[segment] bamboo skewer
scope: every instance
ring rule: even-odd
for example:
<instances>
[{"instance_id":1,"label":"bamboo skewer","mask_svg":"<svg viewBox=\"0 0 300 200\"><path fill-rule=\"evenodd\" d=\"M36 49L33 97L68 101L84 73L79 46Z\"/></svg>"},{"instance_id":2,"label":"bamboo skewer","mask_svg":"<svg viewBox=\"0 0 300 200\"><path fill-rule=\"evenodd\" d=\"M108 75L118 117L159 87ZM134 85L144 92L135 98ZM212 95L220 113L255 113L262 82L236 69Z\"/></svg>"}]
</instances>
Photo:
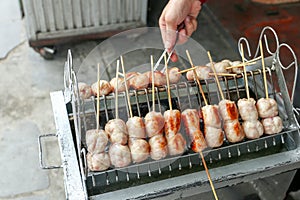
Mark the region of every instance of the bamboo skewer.
<instances>
[{"instance_id":1,"label":"bamboo skewer","mask_svg":"<svg viewBox=\"0 0 300 200\"><path fill-rule=\"evenodd\" d=\"M116 84L115 97L116 97L115 102L115 107L116 117L114 118L119 119L118 106L118 84L119 80L118 82L119 74L119 60L117 60L116 76L116 80L117 80Z\"/></svg>"},{"instance_id":2,"label":"bamboo skewer","mask_svg":"<svg viewBox=\"0 0 300 200\"><path fill-rule=\"evenodd\" d=\"M155 111L155 93L154 89L155 91L154 78L154 66L153 57L151 54L150 58L151 64L151 68L152 82L152 105L154 113Z\"/></svg>"},{"instance_id":3,"label":"bamboo skewer","mask_svg":"<svg viewBox=\"0 0 300 200\"><path fill-rule=\"evenodd\" d=\"M245 65L251 65L256 64L255 60L256 61L262 58L261 57L261 56L258 57L253 59L246 62L245 61ZM194 66L188 69L182 70L179 72L176 73L184 73L192 70L197 69L197 66ZM226 67L226 70L229 69L240 67L243 67L243 64L240 64L238 65ZM235 76L235 73L234 75L229 73L216 73L221 76L223 75L221 74L225 74L222 76Z\"/></svg>"},{"instance_id":4,"label":"bamboo skewer","mask_svg":"<svg viewBox=\"0 0 300 200\"><path fill-rule=\"evenodd\" d=\"M223 101L225 99L224 96L224 95L221 88L218 77L217 78L216 72L212 59L209 51L207 52L211 65L211 67L214 73L218 88L219 88L219 91L221 95Z\"/></svg>"},{"instance_id":5,"label":"bamboo skewer","mask_svg":"<svg viewBox=\"0 0 300 200\"><path fill-rule=\"evenodd\" d=\"M130 99L128 89L126 77L125 66L124 68L124 63L122 55L120 57L122 70L124 78L125 87L125 91L127 99L127 101L129 109L129 113L131 118L133 117L131 103L130 104Z\"/></svg>"},{"instance_id":6,"label":"bamboo skewer","mask_svg":"<svg viewBox=\"0 0 300 200\"><path fill-rule=\"evenodd\" d=\"M170 84L168 72L167 61L166 55L164 55L165 67L166 72L165 70L166 75L167 85L168 98L169 106L170 110L172 110L171 96L170 91Z\"/></svg>"},{"instance_id":7,"label":"bamboo skewer","mask_svg":"<svg viewBox=\"0 0 300 200\"><path fill-rule=\"evenodd\" d=\"M213 75L216 74L218 76L234 76L234 77L238 75L234 73L209 73L209 75Z\"/></svg>"},{"instance_id":8,"label":"bamboo skewer","mask_svg":"<svg viewBox=\"0 0 300 200\"><path fill-rule=\"evenodd\" d=\"M246 62L246 63L249 62L253 62L257 61L261 59L261 56L258 57L253 59L252 59Z\"/></svg>"},{"instance_id":9,"label":"bamboo skewer","mask_svg":"<svg viewBox=\"0 0 300 200\"><path fill-rule=\"evenodd\" d=\"M257 61L262 58L261 57L260 55L259 57L249 60L246 62L245 61L245 65L252 65L257 63L254 61ZM241 64L238 65L226 67L226 69L230 69L238 67L243 67L243 65Z\"/></svg>"},{"instance_id":10,"label":"bamboo skewer","mask_svg":"<svg viewBox=\"0 0 300 200\"><path fill-rule=\"evenodd\" d=\"M218 196L217 195L212 181L211 178L208 168L206 164L206 162L203 155L202 151L199 152L202 160L202 162L206 172L210 185L215 199L218 200ZM199 88L200 90L206 105L208 105L207 101L204 94L203 90L198 78L197 79L197 75L195 69L193 69L194 74L194 76L199 86ZM190 63L192 67L192 69L194 65L193 64L192 60L188 51L187 49L186 52L186 53Z\"/></svg>"},{"instance_id":11,"label":"bamboo skewer","mask_svg":"<svg viewBox=\"0 0 300 200\"><path fill-rule=\"evenodd\" d=\"M192 67L188 69L182 70L176 73L184 73L198 68L194 66L195 67Z\"/></svg>"},{"instance_id":12,"label":"bamboo skewer","mask_svg":"<svg viewBox=\"0 0 300 200\"><path fill-rule=\"evenodd\" d=\"M196 77L196 79L198 86L200 90L202 96L206 106L207 104L208 106L208 103L204 93L203 90L202 86L197 76L196 76L196 72L194 69L194 77Z\"/></svg>"},{"instance_id":13,"label":"bamboo skewer","mask_svg":"<svg viewBox=\"0 0 300 200\"><path fill-rule=\"evenodd\" d=\"M261 55L261 59L263 71L264 84L265 90L266 99L267 99L269 98L268 93L267 82L266 77L266 73L264 59L262 44L262 42L263 41L259 40L259 43Z\"/></svg>"},{"instance_id":14,"label":"bamboo skewer","mask_svg":"<svg viewBox=\"0 0 300 200\"><path fill-rule=\"evenodd\" d=\"M231 66L225 68L226 70L234 68L243 67L243 64L237 64L239 65ZM245 65L251 65L256 64L256 62L245 62Z\"/></svg>"},{"instance_id":15,"label":"bamboo skewer","mask_svg":"<svg viewBox=\"0 0 300 200\"><path fill-rule=\"evenodd\" d=\"M216 73L218 77L219 76L234 76L234 77L238 75L234 73ZM179 72L176 73L179 74L180 74L190 71L197 69L197 67L191 67L191 68L179 71ZM214 75L214 73L209 73L209 75Z\"/></svg>"},{"instance_id":16,"label":"bamboo skewer","mask_svg":"<svg viewBox=\"0 0 300 200\"><path fill-rule=\"evenodd\" d=\"M99 127L100 115L100 65L98 62L98 70L97 79L98 83L97 86L97 110L96 127L97 131L99 131Z\"/></svg>"},{"instance_id":17,"label":"bamboo skewer","mask_svg":"<svg viewBox=\"0 0 300 200\"><path fill-rule=\"evenodd\" d=\"M218 200L218 196L217 195L211 179L210 174L208 168L206 164L206 162L203 155L202 151L200 151L201 158L205 169L206 173L207 174L210 185L211 185L215 200Z\"/></svg>"},{"instance_id":18,"label":"bamboo skewer","mask_svg":"<svg viewBox=\"0 0 300 200\"><path fill-rule=\"evenodd\" d=\"M179 71L178 73L177 71L177 74L181 74L186 72L191 71L195 69L197 69L197 67L191 67L191 68ZM222 76L236 76L236 74L234 73L217 73L217 75ZM225 69L227 69L239 67L243 66L242 65L238 65L236 66L232 66ZM210 73L211 76L213 73Z\"/></svg>"},{"instance_id":19,"label":"bamboo skewer","mask_svg":"<svg viewBox=\"0 0 300 200\"><path fill-rule=\"evenodd\" d=\"M193 69L194 77L197 82L198 85L202 96L204 100L206 106L207 105L208 105L206 98L204 93L200 82L197 76L195 69ZM190 64L192 67L192 69L194 65L191 58L188 50L186 50L186 53L189 60Z\"/></svg>"},{"instance_id":20,"label":"bamboo skewer","mask_svg":"<svg viewBox=\"0 0 300 200\"><path fill-rule=\"evenodd\" d=\"M246 67L244 59L244 55L243 44L241 44L242 61L244 73L245 86L247 98L249 100L250 98L248 85L248 81Z\"/></svg>"},{"instance_id":21,"label":"bamboo skewer","mask_svg":"<svg viewBox=\"0 0 300 200\"><path fill-rule=\"evenodd\" d=\"M204 93L203 90L202 86L198 78L196 78L197 83L199 87L201 94L204 100L206 107L208 104L208 103ZM197 72L194 72L194 76L196 73Z\"/></svg>"}]
</instances>

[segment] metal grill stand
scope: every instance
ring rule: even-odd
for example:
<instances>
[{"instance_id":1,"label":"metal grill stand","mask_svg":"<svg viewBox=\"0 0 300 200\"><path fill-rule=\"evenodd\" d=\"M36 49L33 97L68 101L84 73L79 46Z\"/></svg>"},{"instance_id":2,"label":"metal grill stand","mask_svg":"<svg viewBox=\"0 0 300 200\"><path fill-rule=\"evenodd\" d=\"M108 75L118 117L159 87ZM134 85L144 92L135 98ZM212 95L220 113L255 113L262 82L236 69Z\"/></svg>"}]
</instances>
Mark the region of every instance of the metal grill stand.
<instances>
[{"instance_id":1,"label":"metal grill stand","mask_svg":"<svg viewBox=\"0 0 300 200\"><path fill-rule=\"evenodd\" d=\"M209 184L198 154L188 151L181 156L171 157L158 161L148 160L139 164L133 164L127 167L117 169L113 168L102 172L94 172L88 171L86 163L84 135L87 129L93 128L96 116L95 101L94 97L83 101L79 99L76 75L72 70L72 63L71 54L69 54L66 66L67 72L65 94L58 92L51 93L51 97L62 155L63 166L65 170L66 192L68 197L81 196L73 199L126 199L163 198L167 196L173 198L186 197L200 193L205 194L210 191ZM294 172L300 165L299 126L293 113L293 108L283 76L282 70L294 65L297 71L297 62L296 57L288 67L284 67L280 61L279 48L289 47L285 44L279 44L277 39L278 44L276 52L270 52L267 48L269 55L265 60L269 82L268 87L269 95L276 100L279 106L279 114L283 121L284 127L283 131L275 135L269 135L253 140L245 140L239 143L232 144L226 141L222 147L205 151L205 159L208 164L213 182L218 191L224 191L226 187L234 185L238 186L244 183L250 184L260 197L267 199L276 193L269 193L267 188L263 188L264 180L268 179L272 181L277 179L267 178L290 171L287 176L293 176ZM183 109L202 106L203 101L195 82L182 82L171 86L172 100L178 109ZM243 75L241 74L233 78L220 78L224 94L229 99L235 101L245 96L245 91ZM248 68L248 81L252 92L251 96L256 99L264 97L263 78L260 68L260 62ZM137 114L143 117L150 109L151 103L150 99L151 89L136 91L131 91L130 95L132 106ZM107 119L100 122L103 126L112 116L114 95L100 97L101 109L101 119ZM214 79L209 79L201 82L210 104L218 103L220 99ZM166 87L158 87L156 91L157 100L161 113L166 109ZM121 93L119 97L120 101L124 100L119 109L123 109L125 114L119 118L127 119L128 111L125 99L125 94ZM244 37L240 42L248 42ZM268 27L265 29L274 31ZM261 37L265 36L263 31Z\"/></svg>"}]
</instances>

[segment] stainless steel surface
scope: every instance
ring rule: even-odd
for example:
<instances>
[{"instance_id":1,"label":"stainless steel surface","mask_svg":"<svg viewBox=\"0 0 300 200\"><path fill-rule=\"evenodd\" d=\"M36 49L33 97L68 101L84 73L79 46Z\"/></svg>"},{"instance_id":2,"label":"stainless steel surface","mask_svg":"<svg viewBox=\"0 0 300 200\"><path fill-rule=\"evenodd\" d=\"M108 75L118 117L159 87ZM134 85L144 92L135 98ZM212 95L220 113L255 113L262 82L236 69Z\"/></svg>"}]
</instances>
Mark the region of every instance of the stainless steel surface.
<instances>
[{"instance_id":1,"label":"stainless steel surface","mask_svg":"<svg viewBox=\"0 0 300 200\"><path fill-rule=\"evenodd\" d=\"M264 179L258 179L251 182L251 183L253 187L257 192L258 193L261 200L271 200L269 199L276 200L282 200L286 198L286 191L287 191L296 172L297 171L290 171L278 175L276 176L268 177ZM276 190L273 189L276 188Z\"/></svg>"},{"instance_id":2,"label":"stainless steel surface","mask_svg":"<svg viewBox=\"0 0 300 200\"><path fill-rule=\"evenodd\" d=\"M66 108L66 105L64 101L64 97L62 91L59 91L50 93L51 98L54 116L57 132L60 149L61 153L61 157L64 173L64 178L66 193L66 199L86 199L86 193L84 190L83 181L82 181L78 163L78 160L75 149L75 146L73 142L73 135L70 128L70 125Z\"/></svg>"}]
</instances>

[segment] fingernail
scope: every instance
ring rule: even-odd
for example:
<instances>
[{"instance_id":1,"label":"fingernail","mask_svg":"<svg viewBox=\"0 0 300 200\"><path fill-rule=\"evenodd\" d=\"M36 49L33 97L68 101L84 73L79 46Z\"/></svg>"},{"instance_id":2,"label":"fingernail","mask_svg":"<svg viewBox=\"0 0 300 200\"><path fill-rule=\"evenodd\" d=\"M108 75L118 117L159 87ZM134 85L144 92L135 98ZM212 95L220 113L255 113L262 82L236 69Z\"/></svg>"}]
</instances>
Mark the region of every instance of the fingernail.
<instances>
[{"instance_id":1,"label":"fingernail","mask_svg":"<svg viewBox=\"0 0 300 200\"><path fill-rule=\"evenodd\" d=\"M186 18L186 22L190 23L189 22L191 21L190 16L187 16Z\"/></svg>"}]
</instances>

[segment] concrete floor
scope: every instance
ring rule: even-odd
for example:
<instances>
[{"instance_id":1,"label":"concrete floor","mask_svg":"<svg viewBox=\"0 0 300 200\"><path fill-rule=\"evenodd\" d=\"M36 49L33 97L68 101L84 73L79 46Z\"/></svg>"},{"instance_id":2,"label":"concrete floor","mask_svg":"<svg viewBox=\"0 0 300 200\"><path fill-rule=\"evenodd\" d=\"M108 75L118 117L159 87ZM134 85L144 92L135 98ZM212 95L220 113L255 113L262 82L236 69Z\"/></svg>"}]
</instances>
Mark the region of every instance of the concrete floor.
<instances>
[{"instance_id":1,"label":"concrete floor","mask_svg":"<svg viewBox=\"0 0 300 200\"><path fill-rule=\"evenodd\" d=\"M45 60L29 46L26 38L24 21L19 17L16 18L17 7L18 1L14 1L6 1L6 5L0 3L0 10L1 16L7 16L5 22L10 21L14 28L11 29L11 33L18 33L17 35L13 35L8 32L7 24L0 20L0 47L5 47L7 48L0 48L0 71L1 79L0 92L1 96L0 101L0 145L2 152L0 158L0 200L33 200L37 199L46 200L52 200L65 199L64 191L63 174L62 169L48 170L41 170L39 166L38 144L37 139L40 134L55 133L55 128L49 92L63 89L63 68L67 53L67 49L72 49L75 66L79 66L85 57L100 41L90 41L74 44L69 44L60 46L54 60ZM225 35L218 31L216 24L210 24L208 13L204 12L199 19L198 29L193 36L194 39L202 44L205 48L209 49L218 43L218 47L212 53L214 59L219 60L225 58L237 59L237 55L230 40L224 40ZM60 163L60 155L56 138L49 138L44 141L46 163L49 165L56 165ZM149 18L153 20L157 19L157 13L161 11L157 7ZM14 9L13 13L10 9ZM210 39L206 39L209 35Z\"/></svg>"}]
</instances>

